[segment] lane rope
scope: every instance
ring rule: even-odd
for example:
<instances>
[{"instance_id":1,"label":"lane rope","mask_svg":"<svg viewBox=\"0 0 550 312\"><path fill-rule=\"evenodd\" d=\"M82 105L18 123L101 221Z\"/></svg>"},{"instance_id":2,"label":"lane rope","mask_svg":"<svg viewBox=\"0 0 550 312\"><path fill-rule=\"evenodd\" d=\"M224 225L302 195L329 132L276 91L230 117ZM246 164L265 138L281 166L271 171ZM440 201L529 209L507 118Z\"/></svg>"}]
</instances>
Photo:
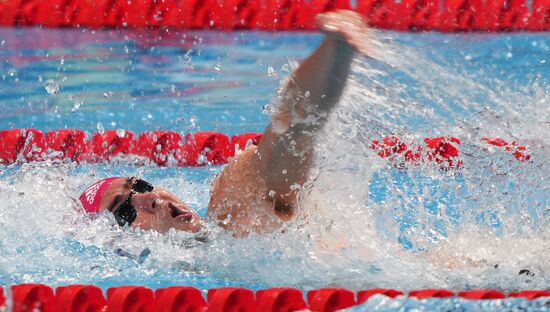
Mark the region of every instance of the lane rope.
<instances>
[{"instance_id":1,"label":"lane rope","mask_svg":"<svg viewBox=\"0 0 550 312\"><path fill-rule=\"evenodd\" d=\"M207 290L206 299L198 288L186 286L175 286L153 290L142 286L123 286L107 288L105 298L101 289L92 285L71 285L54 288L41 284L20 284L10 286L12 312L23 312L39 310L45 312L55 311L59 312L102 311L118 312L137 311L147 312L162 311L228 312L233 311L256 312L270 312L295 311L308 309L312 311L334 311L362 304L375 294L389 297L406 296L417 299L457 297L470 300L490 300L510 298L523 298L529 300L550 296L550 290L525 290L507 293L493 289L478 289L456 292L444 289L430 289L412 290L407 294L397 289L378 288L363 290L356 293L343 288L325 288L308 291L305 299L301 291L295 288L283 287L265 289L254 292L248 288L228 287ZM6 305L6 299L0 286L0 308Z\"/></svg>"},{"instance_id":2,"label":"lane rope","mask_svg":"<svg viewBox=\"0 0 550 312\"><path fill-rule=\"evenodd\" d=\"M8 165L18 163L62 159L69 160L79 163L93 163L118 161L126 157L138 165L154 164L160 166L196 166L225 164L239 151L252 144L258 145L262 137L262 133L247 133L230 136L217 132L197 132L183 135L174 131L154 131L137 134L123 130L108 130L88 135L85 131L77 129L64 129L49 131L45 133L33 128L16 128L0 131L0 164ZM463 162L459 151L461 140L453 136L425 138L423 144L407 143L396 136L387 136L380 140L372 140L370 148L380 157L389 159L398 168L406 164L417 165L428 162L434 163L444 169L460 168ZM482 142L511 154L518 161L525 162L531 159L528 148L514 141L508 142L500 138L482 138Z\"/></svg>"},{"instance_id":3,"label":"lane rope","mask_svg":"<svg viewBox=\"0 0 550 312\"><path fill-rule=\"evenodd\" d=\"M256 29L272 31L283 30L315 30L315 16L319 13L339 9L353 9L364 16L368 23L374 27L406 31L438 30L448 32L471 31L541 31L550 29L550 0L404 0L400 1L388 0L358 0L354 9L350 0L222 0L131 0L11 0L0 2L0 25L9 26L19 26L38 25L46 27L86 27L90 28L107 27L167 27L181 29L212 29L221 30Z\"/></svg>"}]
</instances>

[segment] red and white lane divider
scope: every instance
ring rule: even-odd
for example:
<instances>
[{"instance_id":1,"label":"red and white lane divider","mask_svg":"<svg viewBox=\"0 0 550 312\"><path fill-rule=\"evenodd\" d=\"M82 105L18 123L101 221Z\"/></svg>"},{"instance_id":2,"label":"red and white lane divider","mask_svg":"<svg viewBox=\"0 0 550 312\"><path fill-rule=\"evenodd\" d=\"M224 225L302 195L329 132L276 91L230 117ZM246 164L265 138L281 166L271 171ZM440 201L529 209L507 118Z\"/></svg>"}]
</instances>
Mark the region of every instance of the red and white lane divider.
<instances>
[{"instance_id":1,"label":"red and white lane divider","mask_svg":"<svg viewBox=\"0 0 550 312\"><path fill-rule=\"evenodd\" d=\"M476 30L485 31L504 31L517 30L538 31L550 29L550 0L404 0L357 0L354 9L350 0L292 0L286 1L272 0L132 0L11 0L0 2L0 25L40 25L48 27L170 27L184 29L220 29L224 30L241 29L282 30L308 30L315 29L315 16L319 13L337 9L353 9L364 16L371 26L399 30L435 30L455 32Z\"/></svg>"},{"instance_id":2,"label":"red and white lane divider","mask_svg":"<svg viewBox=\"0 0 550 312\"><path fill-rule=\"evenodd\" d=\"M156 164L160 166L198 166L212 164L224 164L240 150L251 144L257 145L263 136L259 133L249 133L234 135L230 138L226 134L215 132L201 132L183 135L173 131L162 131L144 132L137 135L129 131L109 130L93 133L90 137L83 130L73 129L61 129L44 133L38 130L29 128L17 128L0 131L0 163L5 165L21 162L43 161L49 159L69 159L73 161L90 163L103 162L126 156L132 156L144 159L146 163ZM462 167L462 163L459 152L460 140L454 137L445 137L425 138L422 145L408 145L395 136L389 136L379 140L372 140L371 149L382 158L391 157L392 161L414 164L425 162L433 162L446 169ZM509 143L499 138L483 138L484 142L511 153L517 160L522 162L530 160L528 149L514 141Z\"/></svg>"},{"instance_id":3,"label":"red and white lane divider","mask_svg":"<svg viewBox=\"0 0 550 312\"><path fill-rule=\"evenodd\" d=\"M254 292L248 288L227 287L207 290L206 300L199 289L192 287L176 286L154 290L140 286L124 286L109 288L105 298L100 288L92 285L73 285L53 288L40 284L11 285L11 308L13 312L29 312L39 310L45 312L98 312L102 311L115 312L170 312L174 311L205 312L231 312L235 311L250 312L284 312L308 310L318 312L331 312L365 303L371 296L381 295L393 298L406 295L402 291L382 288L363 290L356 293L342 288L326 288L308 291L305 300L301 291L294 288L270 288ZM530 300L550 296L550 290L525 290L517 292L506 293L492 289L483 289L455 292L444 289L423 289L410 291L407 296L419 299L458 297L471 300L482 300L503 299L509 297L518 297ZM0 287L0 308L6 305L6 300Z\"/></svg>"}]
</instances>

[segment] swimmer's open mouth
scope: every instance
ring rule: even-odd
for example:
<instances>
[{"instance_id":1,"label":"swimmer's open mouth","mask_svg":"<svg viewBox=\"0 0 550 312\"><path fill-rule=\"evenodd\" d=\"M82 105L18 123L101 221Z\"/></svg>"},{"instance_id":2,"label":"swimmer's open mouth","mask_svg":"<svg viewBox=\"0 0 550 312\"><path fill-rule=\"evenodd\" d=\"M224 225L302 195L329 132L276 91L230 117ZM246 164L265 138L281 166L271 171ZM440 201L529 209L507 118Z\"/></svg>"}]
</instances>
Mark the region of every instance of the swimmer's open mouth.
<instances>
[{"instance_id":1,"label":"swimmer's open mouth","mask_svg":"<svg viewBox=\"0 0 550 312\"><path fill-rule=\"evenodd\" d=\"M172 203L168 204L172 218L177 220L180 221L188 222L192 220L193 216L191 212L187 209L176 205Z\"/></svg>"}]
</instances>

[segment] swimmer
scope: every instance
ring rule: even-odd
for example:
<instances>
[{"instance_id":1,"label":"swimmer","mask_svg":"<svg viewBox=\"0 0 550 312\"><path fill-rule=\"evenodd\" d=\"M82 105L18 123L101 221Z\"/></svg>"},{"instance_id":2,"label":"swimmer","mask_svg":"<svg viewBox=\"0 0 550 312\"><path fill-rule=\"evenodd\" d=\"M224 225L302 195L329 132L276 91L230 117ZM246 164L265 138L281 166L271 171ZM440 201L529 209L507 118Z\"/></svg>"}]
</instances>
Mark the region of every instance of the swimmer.
<instances>
[{"instance_id":1,"label":"swimmer","mask_svg":"<svg viewBox=\"0 0 550 312\"><path fill-rule=\"evenodd\" d=\"M352 60L356 53L368 53L363 38L368 30L366 24L360 15L354 12L341 10L317 15L317 26L325 35L324 41L289 77L274 105L274 111L259 146L252 146L233 158L213 183L206 217L237 236L243 236L250 232L268 233L279 229L283 223L294 218L299 189L306 181L312 163L313 141L339 99L346 84ZM98 213L109 209L119 224L163 233L173 229L196 233L202 228L204 221L183 202L171 193L137 178L107 178L97 182L86 190L80 197L84 210L90 213Z\"/></svg>"}]
</instances>

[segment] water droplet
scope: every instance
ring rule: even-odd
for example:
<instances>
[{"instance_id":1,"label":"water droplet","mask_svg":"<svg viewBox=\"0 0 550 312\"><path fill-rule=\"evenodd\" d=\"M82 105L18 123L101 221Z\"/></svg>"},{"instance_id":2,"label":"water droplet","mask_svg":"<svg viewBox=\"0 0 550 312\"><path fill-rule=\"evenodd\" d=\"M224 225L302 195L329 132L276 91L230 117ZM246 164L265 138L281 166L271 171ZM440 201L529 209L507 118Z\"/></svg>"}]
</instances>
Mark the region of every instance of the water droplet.
<instances>
[{"instance_id":1,"label":"water droplet","mask_svg":"<svg viewBox=\"0 0 550 312\"><path fill-rule=\"evenodd\" d=\"M277 74L273 67L269 66L267 70L267 74L269 77L273 77L277 75Z\"/></svg>"},{"instance_id":2,"label":"water droplet","mask_svg":"<svg viewBox=\"0 0 550 312\"><path fill-rule=\"evenodd\" d=\"M219 63L215 65L214 68L216 71L220 71L221 69L221 63L220 65Z\"/></svg>"},{"instance_id":3,"label":"water droplet","mask_svg":"<svg viewBox=\"0 0 550 312\"><path fill-rule=\"evenodd\" d=\"M73 106L71 110L71 112L75 112L75 111L79 110L79 109L83 104L84 103L80 101L76 101Z\"/></svg>"},{"instance_id":4,"label":"water droplet","mask_svg":"<svg viewBox=\"0 0 550 312\"><path fill-rule=\"evenodd\" d=\"M105 129L101 122L98 122L96 126L97 129L100 134L103 134L104 133Z\"/></svg>"},{"instance_id":5,"label":"water droplet","mask_svg":"<svg viewBox=\"0 0 550 312\"><path fill-rule=\"evenodd\" d=\"M48 94L56 95L59 93L60 89L60 88L59 84L55 81L51 79L49 79L45 81L44 86Z\"/></svg>"},{"instance_id":6,"label":"water droplet","mask_svg":"<svg viewBox=\"0 0 550 312\"><path fill-rule=\"evenodd\" d=\"M310 95L310 91L309 90L305 92L305 96L307 99Z\"/></svg>"},{"instance_id":7,"label":"water droplet","mask_svg":"<svg viewBox=\"0 0 550 312\"><path fill-rule=\"evenodd\" d=\"M117 136L121 138L122 138L126 135L126 131L123 129L117 129L116 132Z\"/></svg>"}]
</instances>

